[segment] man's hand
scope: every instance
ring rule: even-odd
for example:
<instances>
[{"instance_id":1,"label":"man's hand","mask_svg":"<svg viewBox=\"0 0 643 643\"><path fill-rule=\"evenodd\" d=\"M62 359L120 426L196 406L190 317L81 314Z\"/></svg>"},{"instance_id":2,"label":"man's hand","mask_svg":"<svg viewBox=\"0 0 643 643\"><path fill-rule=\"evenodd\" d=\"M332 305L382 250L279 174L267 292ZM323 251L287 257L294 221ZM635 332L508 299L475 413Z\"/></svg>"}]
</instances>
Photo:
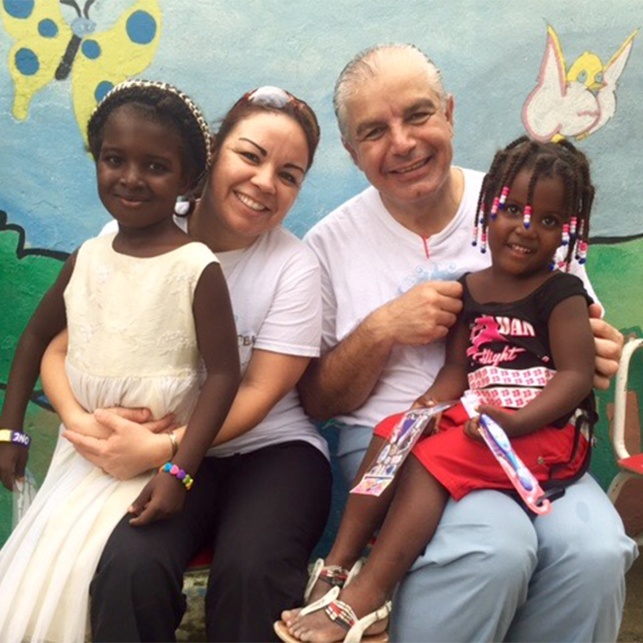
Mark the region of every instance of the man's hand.
<instances>
[{"instance_id":1,"label":"man's hand","mask_svg":"<svg viewBox=\"0 0 643 643\"><path fill-rule=\"evenodd\" d=\"M392 342L407 345L422 345L445 338L450 328L455 322L458 314L462 308L462 286L458 282L444 281L421 283L404 294L381 307L371 315L372 319L383 331L387 332Z\"/></svg>"},{"instance_id":2,"label":"man's hand","mask_svg":"<svg viewBox=\"0 0 643 643\"><path fill-rule=\"evenodd\" d=\"M601 318L601 307L593 303L589 308L591 328L594 335L596 355L594 380L593 384L596 389L605 390L609 388L611 380L617 372L622 353L625 337L614 327Z\"/></svg>"}]
</instances>

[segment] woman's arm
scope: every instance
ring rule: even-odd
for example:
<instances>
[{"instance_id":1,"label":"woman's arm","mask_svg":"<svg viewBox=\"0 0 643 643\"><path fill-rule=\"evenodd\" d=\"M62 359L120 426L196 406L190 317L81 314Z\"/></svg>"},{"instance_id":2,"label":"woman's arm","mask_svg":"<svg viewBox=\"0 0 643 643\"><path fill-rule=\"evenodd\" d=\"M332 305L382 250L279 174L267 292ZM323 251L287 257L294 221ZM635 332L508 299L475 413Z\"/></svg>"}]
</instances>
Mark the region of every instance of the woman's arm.
<instances>
[{"instance_id":1,"label":"woman's arm","mask_svg":"<svg viewBox=\"0 0 643 643\"><path fill-rule=\"evenodd\" d=\"M285 395L289 391L294 388L308 365L310 358L306 357L281 354L255 348L229 414L212 445L218 445L229 441L247 432L259 424Z\"/></svg>"},{"instance_id":2,"label":"woman's arm","mask_svg":"<svg viewBox=\"0 0 643 643\"><path fill-rule=\"evenodd\" d=\"M109 434L108 439L97 439L69 430L63 434L83 457L119 479L127 479L146 471L160 466L170 458L172 453L171 442L166 434L155 435L141 425L122 415L125 410L121 409L97 410L93 416ZM287 392L293 388L304 371L310 359L306 357L288 355L255 349L229 413L212 445L219 445L240 436L258 425ZM185 426L174 431L178 443L182 442Z\"/></svg>"},{"instance_id":3,"label":"woman's arm","mask_svg":"<svg viewBox=\"0 0 643 643\"><path fill-rule=\"evenodd\" d=\"M92 414L86 411L75 398L71 389L65 370L64 364L68 343L68 331L65 329L52 340L45 351L41 364L41 377L45 393L66 428L99 438L107 438L110 432L105 429L94 419Z\"/></svg>"},{"instance_id":4,"label":"woman's arm","mask_svg":"<svg viewBox=\"0 0 643 643\"><path fill-rule=\"evenodd\" d=\"M65 360L68 342L68 331L65 329L52 340L45 351L41 364L41 378L46 395L59 416L67 431L65 437L71 432L100 439L107 439L113 436L113 429L102 424L94 415L83 408L73 395L65 370ZM150 410L141 408L135 409L113 408L111 412L132 422L140 424L146 432L161 432L171 428L173 421L173 415L152 422ZM135 475L147 469L136 471Z\"/></svg>"},{"instance_id":5,"label":"woman's arm","mask_svg":"<svg viewBox=\"0 0 643 643\"><path fill-rule=\"evenodd\" d=\"M524 407L513 414L482 404L479 409L481 413L487 413L503 427L509 436L514 436L527 434L551 423L573 410L591 392L595 359L594 339L588 317L586 299L581 296L572 296L558 303L551 313L548 324L550 348L557 372L536 398Z\"/></svg>"}]
</instances>

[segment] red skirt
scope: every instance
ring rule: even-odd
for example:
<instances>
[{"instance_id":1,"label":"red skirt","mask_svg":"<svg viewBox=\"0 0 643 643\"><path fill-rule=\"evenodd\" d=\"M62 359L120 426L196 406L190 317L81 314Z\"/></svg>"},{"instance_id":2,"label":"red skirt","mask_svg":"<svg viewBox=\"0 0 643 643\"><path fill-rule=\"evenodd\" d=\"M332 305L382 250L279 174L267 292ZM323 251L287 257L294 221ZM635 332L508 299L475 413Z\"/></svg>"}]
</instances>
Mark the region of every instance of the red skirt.
<instances>
[{"instance_id":1,"label":"red skirt","mask_svg":"<svg viewBox=\"0 0 643 643\"><path fill-rule=\"evenodd\" d=\"M487 445L481 441L473 440L465 434L464 429L468 416L462 405L458 404L443 413L435 434L420 438L411 452L435 478L446 488L454 499L459 500L472 490L485 489L514 490L513 485ZM576 429L571 423L562 428L547 426L524 436L511 438L512 448L541 484L553 478L559 480L570 479L577 475L583 466L589 444L586 438L581 435L574 451ZM374 434L388 440L396 422L383 422L376 427Z\"/></svg>"}]
</instances>

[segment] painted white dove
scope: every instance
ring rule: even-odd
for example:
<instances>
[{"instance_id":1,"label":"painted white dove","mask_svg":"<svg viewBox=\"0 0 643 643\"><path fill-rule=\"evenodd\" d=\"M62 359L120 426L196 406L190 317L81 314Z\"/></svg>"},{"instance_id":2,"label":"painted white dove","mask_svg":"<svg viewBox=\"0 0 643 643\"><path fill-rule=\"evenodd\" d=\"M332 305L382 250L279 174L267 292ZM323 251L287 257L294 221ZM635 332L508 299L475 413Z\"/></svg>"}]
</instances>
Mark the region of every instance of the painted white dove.
<instances>
[{"instance_id":1,"label":"painted white dove","mask_svg":"<svg viewBox=\"0 0 643 643\"><path fill-rule=\"evenodd\" d=\"M616 107L616 84L625 66L638 30L631 34L605 66L597 55L592 52L585 52L574 61L567 72L560 41L553 27L547 26L547 42L536 86L526 99L522 112L522 121L529 135L539 141L559 140L563 138L582 139L598 130L614 115Z\"/></svg>"}]
</instances>

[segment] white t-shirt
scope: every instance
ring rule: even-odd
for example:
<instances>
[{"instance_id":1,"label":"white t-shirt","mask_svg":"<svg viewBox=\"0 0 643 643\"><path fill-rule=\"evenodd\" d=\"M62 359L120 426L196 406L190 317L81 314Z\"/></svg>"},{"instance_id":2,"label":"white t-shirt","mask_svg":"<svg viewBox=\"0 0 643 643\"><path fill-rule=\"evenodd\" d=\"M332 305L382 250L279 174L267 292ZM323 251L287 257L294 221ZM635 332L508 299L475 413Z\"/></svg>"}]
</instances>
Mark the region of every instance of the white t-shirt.
<instances>
[{"instance_id":1,"label":"white t-shirt","mask_svg":"<svg viewBox=\"0 0 643 643\"><path fill-rule=\"evenodd\" d=\"M318 263L313 253L300 240L282 227L278 227L262 235L247 249L216 253L228 285L237 331L242 374L246 371L253 348L289 355L318 357L321 330L320 272ZM328 445L303 410L296 389L291 389L271 410L262 422L244 434L228 442L210 449L207 455L220 457L249 452L269 445L298 440L311 444L328 457ZM180 228L187 232L187 219L176 217L175 221ZM109 222L102 232L115 230L116 222Z\"/></svg>"},{"instance_id":2,"label":"white t-shirt","mask_svg":"<svg viewBox=\"0 0 643 643\"><path fill-rule=\"evenodd\" d=\"M483 176L481 172L463 169L464 189L462 201L452 221L440 232L425 239L397 222L386 209L377 190L371 187L349 200L315 225L304 238L320 260L322 272L322 353L331 349L354 330L371 312L422 282L434 280L455 280L467 272L483 269L490 264L490 255L471 245L474 219ZM374 426L385 417L405 409L431 385L444 360L445 341L439 341L421 346L395 346L369 399L358 410L336 419L350 425ZM583 279L590 295L597 300L581 266L575 272Z\"/></svg>"}]
</instances>

